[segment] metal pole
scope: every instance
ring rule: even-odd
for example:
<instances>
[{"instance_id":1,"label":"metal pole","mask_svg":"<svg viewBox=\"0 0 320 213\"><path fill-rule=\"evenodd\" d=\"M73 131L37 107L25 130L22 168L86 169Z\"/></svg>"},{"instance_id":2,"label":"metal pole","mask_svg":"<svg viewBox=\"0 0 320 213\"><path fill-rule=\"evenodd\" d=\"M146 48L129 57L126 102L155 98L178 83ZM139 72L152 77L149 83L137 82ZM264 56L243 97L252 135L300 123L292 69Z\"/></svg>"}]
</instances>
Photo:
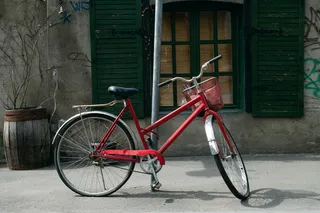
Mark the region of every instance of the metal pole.
<instances>
[{"instance_id":1,"label":"metal pole","mask_svg":"<svg viewBox=\"0 0 320 213\"><path fill-rule=\"evenodd\" d=\"M161 56L161 52L162 30L162 18L163 4L163 0L155 0L155 9L154 40L154 46L153 67L153 79L152 100L152 105L151 124L152 124L157 121L157 120L159 116L159 106L160 102L159 91L159 87L158 87L160 76ZM151 145L153 149L158 149L158 142L157 138L155 134L152 134L151 137L152 143ZM155 179L153 175L151 175L151 191L153 191L153 187L152 186L155 181Z\"/></svg>"},{"instance_id":2,"label":"metal pole","mask_svg":"<svg viewBox=\"0 0 320 213\"><path fill-rule=\"evenodd\" d=\"M162 29L162 20L163 4L163 0L155 0L155 19L154 32L155 30L154 39L154 47L153 68L153 80L152 101L152 105L151 124L152 124L157 121L159 114L159 104L160 100L159 93L159 87L158 87L160 76L161 54ZM158 146L158 141L155 134L152 134L151 137L153 143L152 144L152 148L157 150Z\"/></svg>"}]
</instances>

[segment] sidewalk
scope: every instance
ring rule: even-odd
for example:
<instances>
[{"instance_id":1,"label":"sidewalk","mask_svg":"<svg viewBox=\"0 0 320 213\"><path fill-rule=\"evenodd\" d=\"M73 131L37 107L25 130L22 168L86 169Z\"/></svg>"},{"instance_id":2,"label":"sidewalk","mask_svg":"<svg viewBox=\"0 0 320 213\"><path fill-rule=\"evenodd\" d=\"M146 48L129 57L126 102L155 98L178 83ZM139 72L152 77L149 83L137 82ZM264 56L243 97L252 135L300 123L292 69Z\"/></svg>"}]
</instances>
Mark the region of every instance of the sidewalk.
<instances>
[{"instance_id":1,"label":"sidewalk","mask_svg":"<svg viewBox=\"0 0 320 213\"><path fill-rule=\"evenodd\" d=\"M212 157L176 158L168 158L166 164L159 173L159 179L162 184L160 192L149 192L149 184L150 176L134 173L127 183L111 197L94 198L78 196L68 189L59 178L53 166L36 170L22 171L11 171L4 167L0 168L0 212L43 213L68 212L72 213L115 212L247 212L320 212L320 155L277 155L249 156L243 156L248 172L252 196L248 201L242 202L233 196L224 183L216 167ZM140 166L136 164L136 169L140 170Z\"/></svg>"}]
</instances>

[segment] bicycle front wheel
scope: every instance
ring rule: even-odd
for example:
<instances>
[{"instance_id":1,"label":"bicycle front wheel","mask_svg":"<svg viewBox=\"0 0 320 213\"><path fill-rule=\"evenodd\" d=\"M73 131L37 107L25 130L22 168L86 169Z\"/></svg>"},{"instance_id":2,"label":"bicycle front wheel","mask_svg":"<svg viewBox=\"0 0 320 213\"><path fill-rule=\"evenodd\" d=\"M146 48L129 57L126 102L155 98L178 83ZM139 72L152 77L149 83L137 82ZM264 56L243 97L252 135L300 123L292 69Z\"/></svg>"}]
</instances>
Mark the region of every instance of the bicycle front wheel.
<instances>
[{"instance_id":1,"label":"bicycle front wheel","mask_svg":"<svg viewBox=\"0 0 320 213\"><path fill-rule=\"evenodd\" d=\"M245 166L243 160L234 140L231 134L227 128L224 124L222 126L225 130L231 146L234 152L232 153L231 149L227 142L225 137L224 137L221 129L216 120L213 120L213 127L216 140L220 153L214 156L215 161L217 166L224 181L228 187L231 192L239 199L244 200L248 198L250 194L249 183L247 174Z\"/></svg>"},{"instance_id":2,"label":"bicycle front wheel","mask_svg":"<svg viewBox=\"0 0 320 213\"><path fill-rule=\"evenodd\" d=\"M94 157L90 155L99 143L108 130L115 119L108 115L96 113L98 114L87 114L75 118L58 132L55 147L55 163L58 174L65 185L73 191L84 196L105 196L113 193L123 186L130 177L133 171L135 163L124 161L118 161L109 159ZM127 128L121 122L117 122L116 126L103 149L126 149L131 150L135 149L133 138Z\"/></svg>"}]
</instances>

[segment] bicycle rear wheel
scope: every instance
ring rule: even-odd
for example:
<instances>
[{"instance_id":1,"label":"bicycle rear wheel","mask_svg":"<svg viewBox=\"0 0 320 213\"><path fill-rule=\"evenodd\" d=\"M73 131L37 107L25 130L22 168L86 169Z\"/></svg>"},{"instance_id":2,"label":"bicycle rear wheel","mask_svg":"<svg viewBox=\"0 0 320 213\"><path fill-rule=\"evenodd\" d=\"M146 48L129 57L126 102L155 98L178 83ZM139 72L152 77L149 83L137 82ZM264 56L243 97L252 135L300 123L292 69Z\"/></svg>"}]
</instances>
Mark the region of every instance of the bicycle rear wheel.
<instances>
[{"instance_id":1,"label":"bicycle rear wheel","mask_svg":"<svg viewBox=\"0 0 320 213\"><path fill-rule=\"evenodd\" d=\"M250 194L249 183L247 174L245 166L243 160L234 140L231 134L227 128L224 124L222 125L226 132L227 137L228 137L234 153L232 153L219 125L215 119L213 122L213 127L216 140L220 153L221 154L213 155L217 166L224 181L228 187L231 192L239 199L244 200L248 198Z\"/></svg>"},{"instance_id":2,"label":"bicycle rear wheel","mask_svg":"<svg viewBox=\"0 0 320 213\"><path fill-rule=\"evenodd\" d=\"M96 157L90 157L90 155L99 143L115 119L108 115L96 113L98 114L87 114L79 116L72 120L67 124L57 133L57 137L55 145L55 164L59 176L65 185L73 191L84 196L105 196L113 193L123 186L130 177L133 171L135 162L119 161ZM126 127L121 122L117 122L116 127L103 149L126 149L131 150L135 149L134 142L130 133Z\"/></svg>"}]
</instances>

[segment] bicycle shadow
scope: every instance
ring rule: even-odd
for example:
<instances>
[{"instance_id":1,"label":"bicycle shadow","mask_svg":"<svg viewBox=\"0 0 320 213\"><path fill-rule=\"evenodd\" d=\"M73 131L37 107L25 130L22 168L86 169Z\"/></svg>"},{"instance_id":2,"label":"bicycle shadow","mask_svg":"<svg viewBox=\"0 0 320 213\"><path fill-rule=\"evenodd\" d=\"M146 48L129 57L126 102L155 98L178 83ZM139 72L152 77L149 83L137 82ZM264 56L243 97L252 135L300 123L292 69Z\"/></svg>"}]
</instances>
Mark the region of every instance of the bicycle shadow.
<instances>
[{"instance_id":1,"label":"bicycle shadow","mask_svg":"<svg viewBox=\"0 0 320 213\"><path fill-rule=\"evenodd\" d=\"M202 166L201 168L197 168L197 170L193 169L192 170L190 169L185 173L189 176L198 177L208 177L206 178L212 177L216 177L221 176L220 172L219 172L218 168L217 168L213 158L210 160L202 159L198 160L201 162Z\"/></svg>"},{"instance_id":2,"label":"bicycle shadow","mask_svg":"<svg viewBox=\"0 0 320 213\"><path fill-rule=\"evenodd\" d=\"M232 198L231 194L227 192L207 192L199 190L200 191L176 191L160 190L158 191L138 194L125 192L121 192L120 194L115 194L110 196L110 197L123 198L155 198L153 199L159 198L166 199L165 203L173 203L175 199L176 200L181 199L197 199L205 201L209 201L213 200L217 198Z\"/></svg>"},{"instance_id":3,"label":"bicycle shadow","mask_svg":"<svg viewBox=\"0 0 320 213\"><path fill-rule=\"evenodd\" d=\"M239 202L244 206L250 208L256 208L265 209L272 208L278 206L286 200L299 199L310 199L320 201L320 194L314 192L303 190L283 190L271 188L261 188L263 189L258 189L251 192L251 196L247 200ZM140 194L138 194L123 192L120 194L114 194L109 197L122 198L151 198L156 199L158 198L165 199L165 203L172 203L176 200L181 199L198 199L204 201L211 201L218 198L235 200L236 198L229 192L219 192L197 191L161 191Z\"/></svg>"},{"instance_id":4,"label":"bicycle shadow","mask_svg":"<svg viewBox=\"0 0 320 213\"><path fill-rule=\"evenodd\" d=\"M318 201L320 201L320 194L314 192L303 190L283 190L271 188L261 188L263 189L259 189L252 191L251 190L251 195L247 200L243 201L241 201L241 204L246 207L255 208L265 209L274 207L279 205L286 200L299 199L310 199Z\"/></svg>"},{"instance_id":5,"label":"bicycle shadow","mask_svg":"<svg viewBox=\"0 0 320 213\"><path fill-rule=\"evenodd\" d=\"M211 156L201 156L196 159L200 162L201 162L202 166L202 167L195 170L194 169L186 172L186 173L188 176L199 177L217 177L221 176L213 157ZM251 172L256 171L251 169L246 168L247 172Z\"/></svg>"}]
</instances>

